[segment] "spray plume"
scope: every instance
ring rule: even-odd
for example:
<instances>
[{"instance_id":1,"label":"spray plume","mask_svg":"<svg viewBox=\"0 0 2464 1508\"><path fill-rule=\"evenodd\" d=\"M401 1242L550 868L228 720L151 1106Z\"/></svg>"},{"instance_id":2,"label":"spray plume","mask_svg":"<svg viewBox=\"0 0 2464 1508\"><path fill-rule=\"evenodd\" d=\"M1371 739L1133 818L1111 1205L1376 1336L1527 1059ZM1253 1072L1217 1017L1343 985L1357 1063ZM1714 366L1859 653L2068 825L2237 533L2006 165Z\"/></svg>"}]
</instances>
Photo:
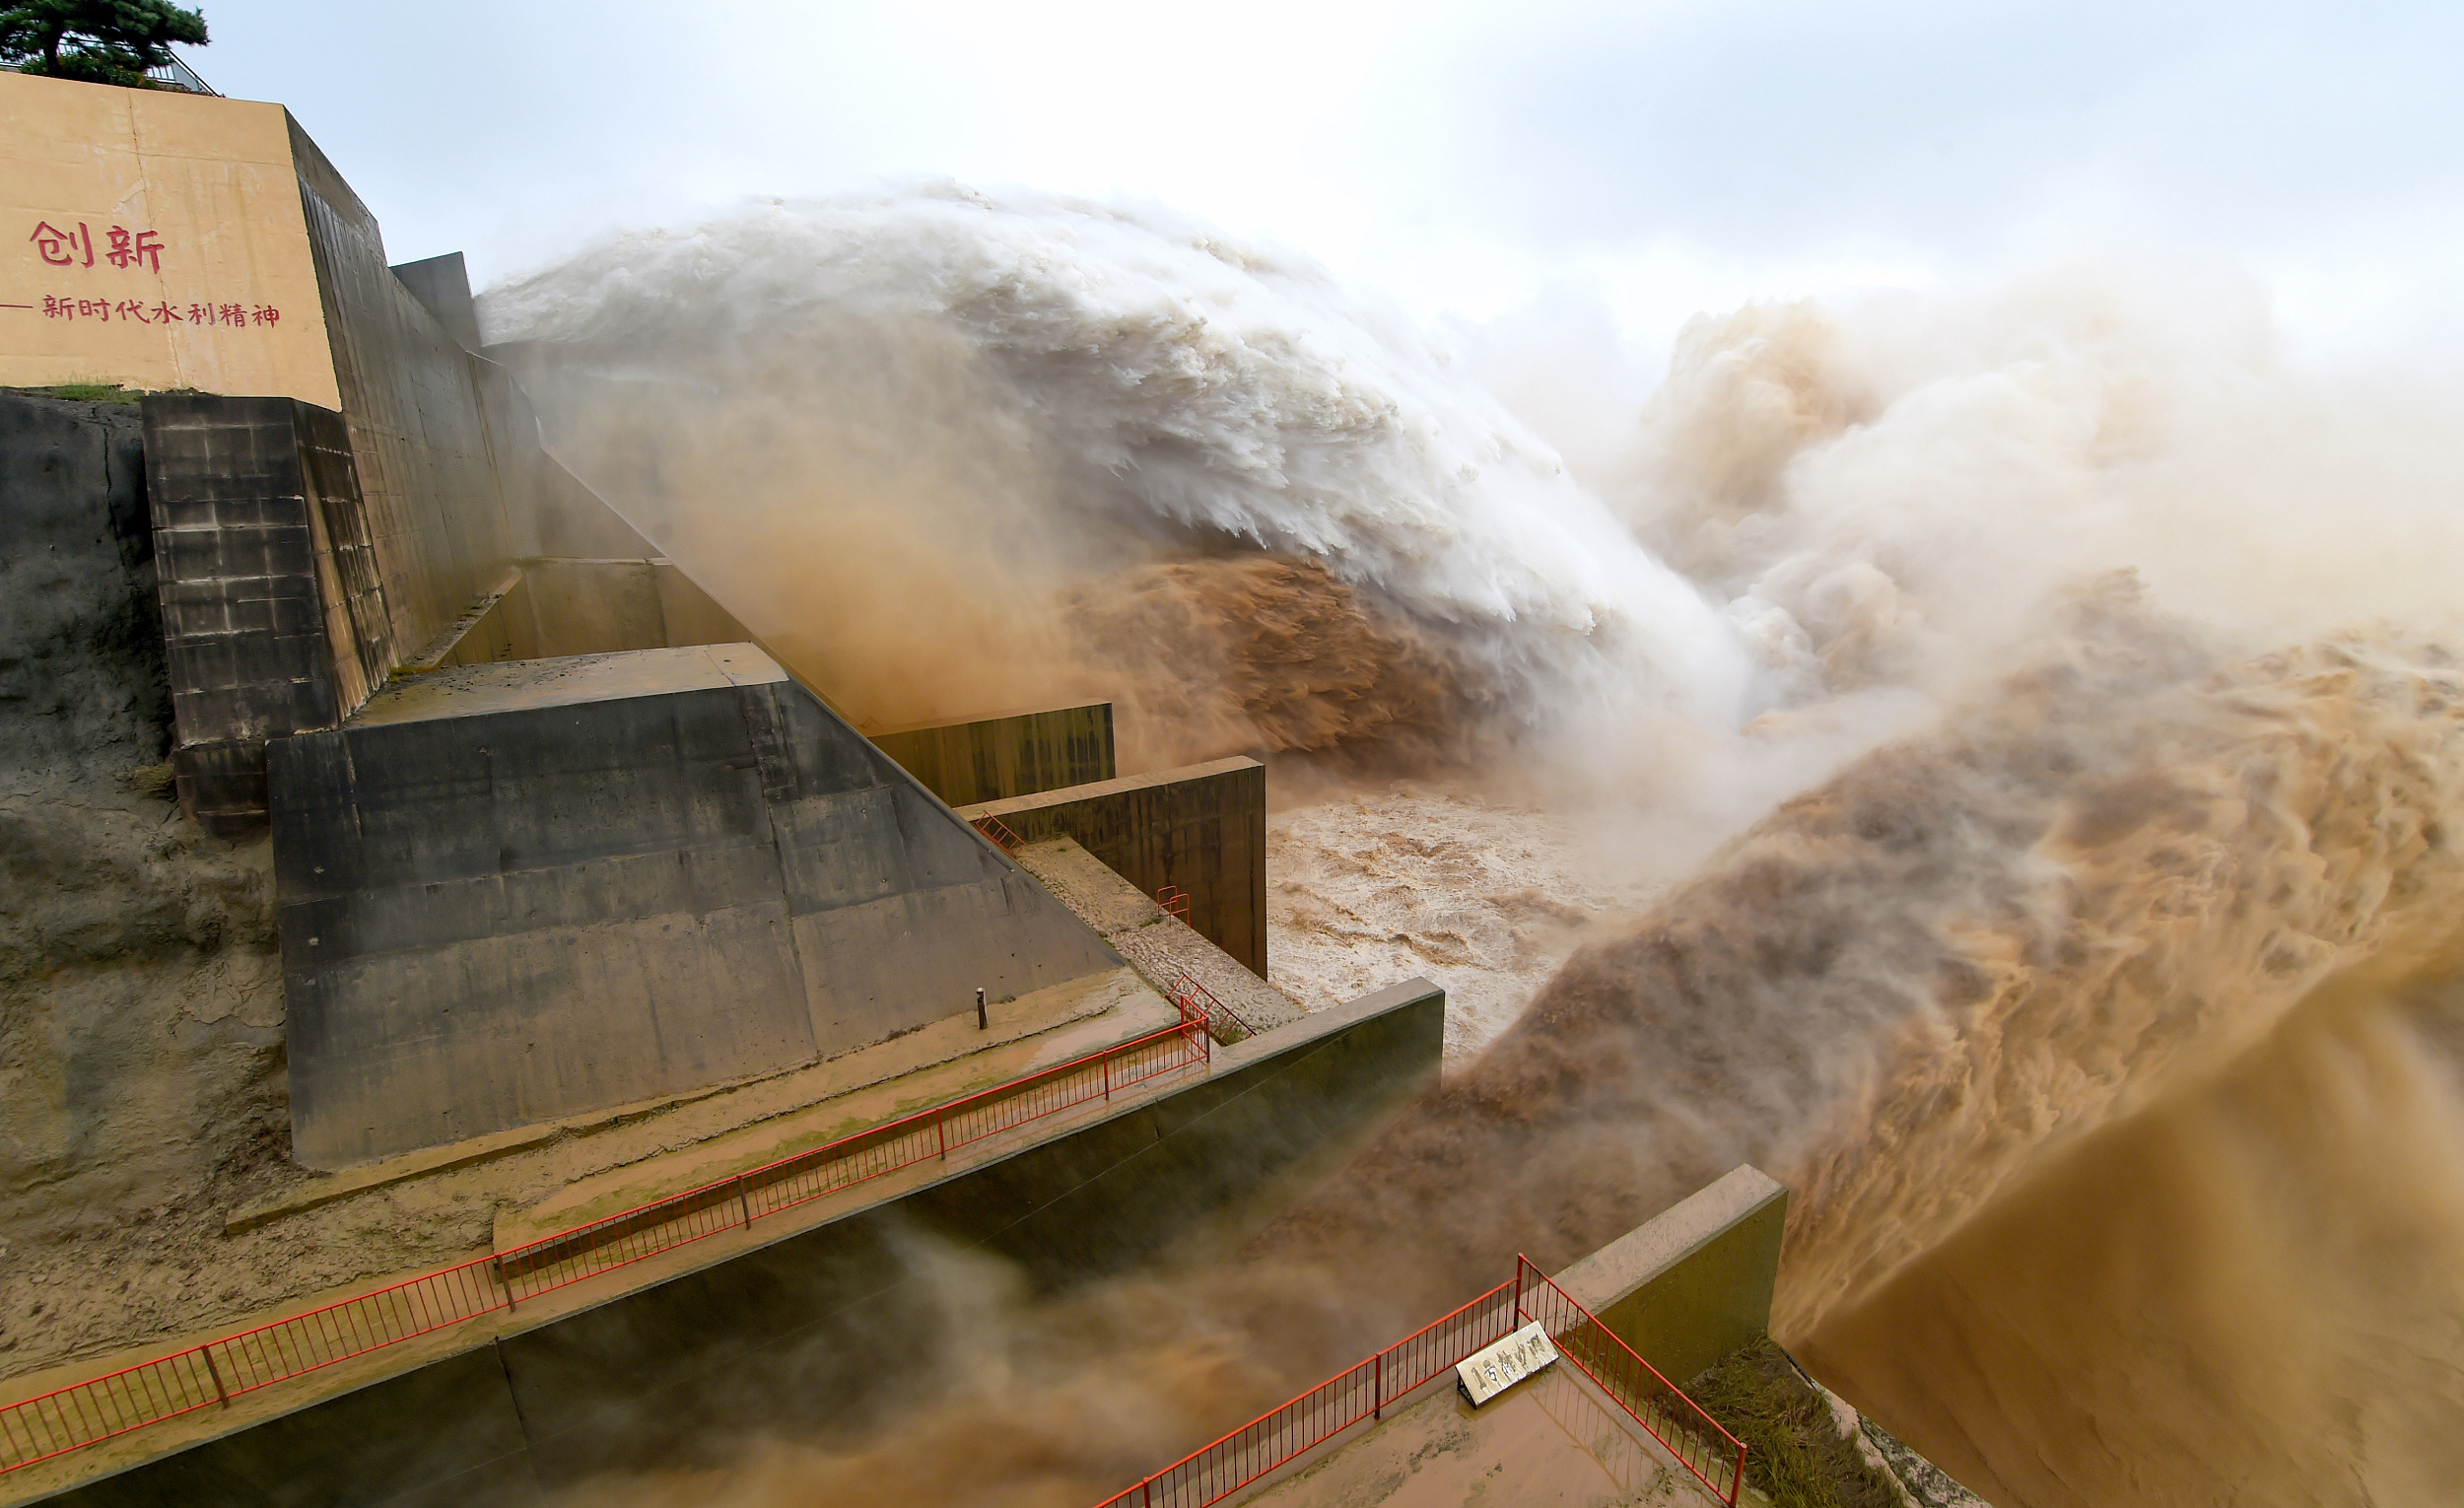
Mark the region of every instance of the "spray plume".
<instances>
[{"instance_id":1,"label":"spray plume","mask_svg":"<svg viewBox=\"0 0 2464 1508\"><path fill-rule=\"evenodd\" d=\"M1844 1391L2003 1504L2416 1501L2447 1479L2464 1325L2464 1094L2448 925L2464 887L2446 817L2464 793L2463 684L2445 651L2464 465L2438 389L2290 375L2247 281L2204 267L2051 273L1976 296L1754 307L1687 328L1665 378L1588 490L1446 356L1308 267L1161 215L939 188L900 197L754 206L687 234L628 237L489 297L491 335L523 346L556 447L834 696L876 724L1091 693L1124 702L1128 766L1255 747L1325 755L1336 781L1409 767L1665 844L1694 870L1632 927L1579 951L1512 1028L1194 1299L1154 1281L1008 1308L1010 1337L956 1371L1005 1375L1057 1324L1117 1337L1104 1365L1055 1375L1033 1405L973 1384L871 1446L773 1444L741 1472L593 1488L613 1500L781 1500L858 1468L884 1500L1074 1501L1485 1284L1513 1248L1570 1260L1740 1160L1759 1161L1795 1189L1776 1328ZM948 1470L958 1438L1001 1442L974 1478ZM1346 1254L1386 1251L1376 1293L1346 1281Z\"/></svg>"}]
</instances>

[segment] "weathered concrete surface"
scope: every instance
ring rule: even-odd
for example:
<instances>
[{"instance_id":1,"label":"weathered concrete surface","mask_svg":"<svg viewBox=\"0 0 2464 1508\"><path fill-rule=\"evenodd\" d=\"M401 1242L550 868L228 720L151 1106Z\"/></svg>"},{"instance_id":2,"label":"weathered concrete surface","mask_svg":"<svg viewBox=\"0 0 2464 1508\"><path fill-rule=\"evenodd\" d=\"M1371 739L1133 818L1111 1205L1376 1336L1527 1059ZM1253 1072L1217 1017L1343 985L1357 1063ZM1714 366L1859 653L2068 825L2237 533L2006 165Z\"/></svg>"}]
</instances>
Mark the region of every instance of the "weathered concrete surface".
<instances>
[{"instance_id":1,"label":"weathered concrete surface","mask_svg":"<svg viewBox=\"0 0 2464 1508\"><path fill-rule=\"evenodd\" d=\"M506 1254L599 1219L645 1207L752 1170L765 1168L917 1110L957 1100L1130 1040L1169 1030L1179 1022L1178 1011L1129 967L1054 986L990 1009L990 1029L979 1030L973 1009L837 1059L709 1097L714 1111L730 1104L743 1117L738 1124L692 1139L674 1134L658 1152L574 1179L528 1205L511 1200L498 1204L494 1226L495 1250ZM682 1134L717 1116L666 1116Z\"/></svg>"},{"instance_id":2,"label":"weathered concrete surface","mask_svg":"<svg viewBox=\"0 0 2464 1508\"><path fill-rule=\"evenodd\" d=\"M129 718L142 724L154 758L169 720L159 615L154 597L154 539L148 510L141 418L134 405L69 401L0 390L0 759L74 763L97 736L116 739Z\"/></svg>"},{"instance_id":3,"label":"weathered concrete surface","mask_svg":"<svg viewBox=\"0 0 2464 1508\"><path fill-rule=\"evenodd\" d=\"M148 493L155 534L162 620L177 737L173 756L182 806L217 836L240 837L262 831L265 819L263 745L267 738L335 724L363 702L395 660L392 634L345 427L339 415L291 399L150 394L143 403Z\"/></svg>"},{"instance_id":4,"label":"weathered concrete surface","mask_svg":"<svg viewBox=\"0 0 2464 1508\"><path fill-rule=\"evenodd\" d=\"M1284 1508L1445 1508L1480 1500L1582 1507L1712 1501L1674 1456L1568 1360L1561 1360L1475 1409L1455 1393L1451 1371L1386 1407L1384 1420L1345 1433L1290 1462L1233 1502ZM1556 1282L1667 1375L1680 1382L1765 1333L1787 1191L1751 1167L1741 1167L1555 1276Z\"/></svg>"},{"instance_id":5,"label":"weathered concrete surface","mask_svg":"<svg viewBox=\"0 0 2464 1508\"><path fill-rule=\"evenodd\" d=\"M403 669L419 671L527 659L752 642L748 630L671 562L656 558L604 560L538 558L511 566L495 589L477 601Z\"/></svg>"},{"instance_id":6,"label":"weathered concrete surface","mask_svg":"<svg viewBox=\"0 0 2464 1508\"><path fill-rule=\"evenodd\" d=\"M1415 980L1219 1052L1205 1080L903 1196L295 1410L64 1491L44 1501L98 1508L280 1504L521 1505L606 1470L706 1460L759 1431L810 1430L922 1385L952 1319L916 1266L920 1236L1001 1254L1049 1288L1144 1263L1201 1230L1225 1250L1246 1236L1257 1196L1345 1153L1412 1094L1434 1083L1442 1047L1443 992Z\"/></svg>"},{"instance_id":7,"label":"weathered concrete surface","mask_svg":"<svg viewBox=\"0 0 2464 1508\"><path fill-rule=\"evenodd\" d=\"M531 501L505 483L520 476L505 463L537 445L535 435L492 435L479 364L392 272L376 218L295 120L290 133L300 197L339 391L394 649L371 682L418 651L495 583L505 564L522 552L514 539L514 518Z\"/></svg>"},{"instance_id":8,"label":"weathered concrete surface","mask_svg":"<svg viewBox=\"0 0 2464 1508\"><path fill-rule=\"evenodd\" d=\"M1069 838L1054 838L1023 845L1012 857L1144 975L1158 990L1168 994L1182 975L1195 980L1252 1029L1263 1030L1286 1024L1303 1014L1299 1003L1251 972Z\"/></svg>"},{"instance_id":9,"label":"weathered concrete surface","mask_svg":"<svg viewBox=\"0 0 2464 1508\"><path fill-rule=\"evenodd\" d=\"M394 276L447 335L453 338L466 352L477 353L482 343L463 253L456 251L391 267Z\"/></svg>"},{"instance_id":10,"label":"weathered concrete surface","mask_svg":"<svg viewBox=\"0 0 2464 1508\"><path fill-rule=\"evenodd\" d=\"M1117 776L1112 704L1100 703L1077 707L1002 715L962 723L890 729L869 734L874 743L944 801L955 807L1111 780Z\"/></svg>"},{"instance_id":11,"label":"weathered concrete surface","mask_svg":"<svg viewBox=\"0 0 2464 1508\"><path fill-rule=\"evenodd\" d=\"M632 650L750 642L748 631L670 562L661 559L582 560L541 558L521 561L522 588L509 596L507 609L514 658L555 657Z\"/></svg>"},{"instance_id":12,"label":"weathered concrete surface","mask_svg":"<svg viewBox=\"0 0 2464 1508\"><path fill-rule=\"evenodd\" d=\"M414 677L376 700L344 728L277 740L268 753L290 1038L294 1156L310 1167L335 1167L813 1062L947 1016L980 986L997 999L1121 965L1100 938L750 645L464 667Z\"/></svg>"},{"instance_id":13,"label":"weathered concrete surface","mask_svg":"<svg viewBox=\"0 0 2464 1508\"><path fill-rule=\"evenodd\" d=\"M1266 782L1264 766L1252 758L1229 759L962 807L961 817L993 816L1025 842L1068 836L1150 896L1169 884L1191 896L1188 924L1262 979L1267 977L1267 931L1266 910Z\"/></svg>"},{"instance_id":14,"label":"weathered concrete surface","mask_svg":"<svg viewBox=\"0 0 2464 1508\"><path fill-rule=\"evenodd\" d=\"M1767 1333L1787 1204L1787 1189L1751 1166L1741 1166L1556 1276L1561 1287L1668 1377L1680 1383Z\"/></svg>"},{"instance_id":15,"label":"weathered concrete surface","mask_svg":"<svg viewBox=\"0 0 2464 1508\"><path fill-rule=\"evenodd\" d=\"M1711 1502L1673 1456L1580 1371L1561 1360L1476 1409L1457 1395L1451 1370L1385 1408L1383 1417L1299 1458L1229 1502L1282 1508L1454 1508L1492 1503L1505 1508L1701 1508Z\"/></svg>"}]
</instances>

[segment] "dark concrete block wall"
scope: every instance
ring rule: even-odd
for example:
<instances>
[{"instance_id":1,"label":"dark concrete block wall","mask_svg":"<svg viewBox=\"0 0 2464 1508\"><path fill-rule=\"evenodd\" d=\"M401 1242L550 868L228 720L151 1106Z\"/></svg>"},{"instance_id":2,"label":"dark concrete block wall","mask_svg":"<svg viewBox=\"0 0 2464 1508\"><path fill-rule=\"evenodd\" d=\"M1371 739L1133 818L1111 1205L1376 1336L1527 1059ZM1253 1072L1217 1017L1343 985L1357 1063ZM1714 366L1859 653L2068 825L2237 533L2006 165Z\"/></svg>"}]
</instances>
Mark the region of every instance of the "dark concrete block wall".
<instances>
[{"instance_id":1,"label":"dark concrete block wall","mask_svg":"<svg viewBox=\"0 0 2464 1508\"><path fill-rule=\"evenodd\" d=\"M961 817L994 816L1025 842L1066 835L1150 896L1169 884L1190 895L1189 925L1263 979L1267 971L1267 930L1266 911L1266 783L1264 766L1254 759L1240 757L962 807Z\"/></svg>"},{"instance_id":2,"label":"dark concrete block wall","mask_svg":"<svg viewBox=\"0 0 2464 1508\"><path fill-rule=\"evenodd\" d=\"M1218 1052L1219 1072L1189 1089L806 1232L54 1496L49 1502L86 1507L362 1504L393 1507L531 1505L602 1472L721 1460L748 1437L780 1433L825 1436L899 1406L931 1388L959 1321L918 1263L922 1239L995 1253L1023 1267L1030 1282L1049 1290L1158 1260L1203 1262L1226 1254L1276 1209L1278 1195L1333 1166L1412 1095L1435 1085L1442 1051L1444 994L1425 981L1413 981Z\"/></svg>"},{"instance_id":3,"label":"dark concrete block wall","mask_svg":"<svg viewBox=\"0 0 2464 1508\"><path fill-rule=\"evenodd\" d=\"M873 733L872 741L935 794L953 807L1111 780L1117 776L1112 704L1099 704L999 716L961 723L911 727Z\"/></svg>"},{"instance_id":4,"label":"dark concrete block wall","mask_svg":"<svg viewBox=\"0 0 2464 1508\"><path fill-rule=\"evenodd\" d=\"M391 659L389 625L341 416L292 399L151 394L143 404L148 494L158 559L158 589L176 736L173 758L182 805L218 836L239 837L263 829L266 808L263 746L267 738L333 725L363 702Z\"/></svg>"},{"instance_id":5,"label":"dark concrete block wall","mask_svg":"<svg viewBox=\"0 0 2464 1508\"><path fill-rule=\"evenodd\" d=\"M141 421L136 407L0 391L0 767L31 771L72 767L83 773L107 757L127 765L161 759L169 716L154 577L154 536L147 507Z\"/></svg>"},{"instance_id":6,"label":"dark concrete block wall","mask_svg":"<svg viewBox=\"0 0 2464 1508\"><path fill-rule=\"evenodd\" d=\"M289 1028L294 1155L311 1167L333 1167L799 1065L960 1012L982 986L997 1000L1121 965L1100 938L750 645L467 667L412 677L340 729L301 734L270 745L276 869Z\"/></svg>"}]
</instances>

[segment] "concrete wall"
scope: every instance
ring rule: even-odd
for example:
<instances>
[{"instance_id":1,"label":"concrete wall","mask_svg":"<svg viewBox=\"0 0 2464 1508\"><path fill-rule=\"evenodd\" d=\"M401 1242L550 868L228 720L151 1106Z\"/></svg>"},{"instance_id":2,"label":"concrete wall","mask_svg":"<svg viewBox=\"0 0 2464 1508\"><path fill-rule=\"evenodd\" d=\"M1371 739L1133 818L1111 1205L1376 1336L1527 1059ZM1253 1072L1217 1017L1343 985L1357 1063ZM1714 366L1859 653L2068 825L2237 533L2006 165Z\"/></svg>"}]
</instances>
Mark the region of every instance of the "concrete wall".
<instances>
[{"instance_id":1,"label":"concrete wall","mask_svg":"<svg viewBox=\"0 0 2464 1508\"><path fill-rule=\"evenodd\" d=\"M291 397L344 414L390 630L361 642L389 650L375 678L415 656L524 556L648 559L660 553L544 452L531 409L503 368L472 355L478 332L458 255L388 268L377 223L315 145L279 105L0 74L0 201L22 228L0 241L0 382L34 385L104 380L143 390ZM112 261L114 231L148 250Z\"/></svg>"},{"instance_id":2,"label":"concrete wall","mask_svg":"<svg viewBox=\"0 0 2464 1508\"><path fill-rule=\"evenodd\" d=\"M508 598L508 620L518 657L550 657L632 650L749 642L749 635L739 623L670 563L659 559L589 560L532 559L521 562L522 589Z\"/></svg>"},{"instance_id":3,"label":"concrete wall","mask_svg":"<svg viewBox=\"0 0 2464 1508\"><path fill-rule=\"evenodd\" d=\"M275 740L268 759L290 1044L294 1156L311 1167L332 1167L803 1064L959 1012L980 985L1001 999L1121 964L1100 938L750 645L471 667L409 677L341 728Z\"/></svg>"},{"instance_id":4,"label":"concrete wall","mask_svg":"<svg viewBox=\"0 0 2464 1508\"><path fill-rule=\"evenodd\" d=\"M292 397L330 409L341 406L292 154L290 122L281 105L0 73L0 384L37 386L69 382L109 382L140 390L183 389ZM114 229L150 254L112 259ZM36 240L41 226L66 233L74 241Z\"/></svg>"},{"instance_id":5,"label":"concrete wall","mask_svg":"<svg viewBox=\"0 0 2464 1508\"><path fill-rule=\"evenodd\" d=\"M1112 706L1108 702L1077 707L1006 715L961 723L893 729L869 734L873 742L944 801L954 807L1110 780L1117 776Z\"/></svg>"},{"instance_id":6,"label":"concrete wall","mask_svg":"<svg viewBox=\"0 0 2464 1508\"><path fill-rule=\"evenodd\" d=\"M292 123L292 147L338 385L385 591L397 656L385 668L419 653L473 602L490 591L517 551L474 361L403 285L387 263L377 223L310 139Z\"/></svg>"},{"instance_id":7,"label":"concrete wall","mask_svg":"<svg viewBox=\"0 0 2464 1508\"><path fill-rule=\"evenodd\" d=\"M89 770L109 753L131 763L161 758L162 748L151 739L169 721L154 587L154 538L147 503L140 416L132 405L67 401L0 392L0 767L21 771L66 766ZM124 747L131 725L148 730L147 747Z\"/></svg>"},{"instance_id":8,"label":"concrete wall","mask_svg":"<svg viewBox=\"0 0 2464 1508\"><path fill-rule=\"evenodd\" d=\"M1558 1284L1663 1373L1679 1386L1736 1349L1767 1334L1787 1205L1787 1189L1751 1166L1741 1166L1557 1276Z\"/></svg>"},{"instance_id":9,"label":"concrete wall","mask_svg":"<svg viewBox=\"0 0 2464 1508\"><path fill-rule=\"evenodd\" d=\"M497 591L475 603L458 624L404 669L419 671L527 659L751 642L747 630L670 562L662 560L525 560L508 570Z\"/></svg>"},{"instance_id":10,"label":"concrete wall","mask_svg":"<svg viewBox=\"0 0 2464 1508\"><path fill-rule=\"evenodd\" d=\"M450 337L467 352L476 354L482 343L463 254L457 251L392 267L396 278Z\"/></svg>"},{"instance_id":11,"label":"concrete wall","mask_svg":"<svg viewBox=\"0 0 2464 1508\"><path fill-rule=\"evenodd\" d=\"M158 583L176 737L173 759L183 807L219 836L239 837L263 828L266 799L262 746L267 738L333 725L363 702L393 661L390 628L344 426L337 414L290 399L149 395L143 406L148 492L158 557Z\"/></svg>"},{"instance_id":12,"label":"concrete wall","mask_svg":"<svg viewBox=\"0 0 2464 1508\"><path fill-rule=\"evenodd\" d=\"M604 1470L708 1461L755 1432L812 1430L895 1405L924 1382L952 1319L913 1268L916 1232L997 1253L1023 1265L1031 1280L1050 1289L1171 1255L1178 1261L1228 1250L1272 1211L1272 1194L1345 1154L1409 1096L1435 1083L1442 1050L1443 993L1417 980L1217 1052L1218 1072L1189 1089L814 1229L49 1498L82 1508L293 1504L524 1505Z\"/></svg>"},{"instance_id":13,"label":"concrete wall","mask_svg":"<svg viewBox=\"0 0 2464 1508\"><path fill-rule=\"evenodd\" d=\"M515 560L549 557L652 561L659 552L544 451L535 414L504 369L471 353L479 335L459 256L389 268L376 221L315 145L278 105L0 74L0 198L34 234L0 239L0 382L116 381L142 389L192 389L237 401L282 395L342 417L339 431L295 415L295 452L240 429L280 425L273 408L178 420L187 449L168 458L188 484L176 505L212 504L222 515L183 522L188 544L245 553L252 528L264 559L184 563L209 574L180 578L181 606L223 621L174 627L171 652L183 692L225 705L182 722L183 793L198 794L218 831L240 832L261 812L261 739L345 717L396 667L426 658L501 586ZM652 581L671 630L643 644L720 642L722 612L694 590ZM245 577L266 586L199 596L190 586ZM241 517L249 493L289 502L261 520ZM314 555L304 563L294 548L304 497ZM551 614L540 619L548 638L576 639ZM320 653L306 644L314 618L329 642ZM113 258L115 235L144 251ZM297 588L304 580L321 586L313 606Z\"/></svg>"},{"instance_id":14,"label":"concrete wall","mask_svg":"<svg viewBox=\"0 0 2464 1508\"><path fill-rule=\"evenodd\" d=\"M962 817L995 816L1024 841L1068 836L1150 896L1168 884L1192 896L1189 924L1263 979L1267 971L1265 854L1266 788L1264 766L1252 758L1236 758L963 807Z\"/></svg>"},{"instance_id":15,"label":"concrete wall","mask_svg":"<svg viewBox=\"0 0 2464 1508\"><path fill-rule=\"evenodd\" d=\"M392 624L394 656L385 668L430 656L475 603L492 594L515 561L549 558L650 560L660 553L544 450L534 410L505 369L472 353L478 334L466 275L458 253L391 268L375 219L311 140L292 123L291 143L338 385ZM604 643L586 634L587 648L553 645L536 653L591 652L714 639Z\"/></svg>"}]
</instances>

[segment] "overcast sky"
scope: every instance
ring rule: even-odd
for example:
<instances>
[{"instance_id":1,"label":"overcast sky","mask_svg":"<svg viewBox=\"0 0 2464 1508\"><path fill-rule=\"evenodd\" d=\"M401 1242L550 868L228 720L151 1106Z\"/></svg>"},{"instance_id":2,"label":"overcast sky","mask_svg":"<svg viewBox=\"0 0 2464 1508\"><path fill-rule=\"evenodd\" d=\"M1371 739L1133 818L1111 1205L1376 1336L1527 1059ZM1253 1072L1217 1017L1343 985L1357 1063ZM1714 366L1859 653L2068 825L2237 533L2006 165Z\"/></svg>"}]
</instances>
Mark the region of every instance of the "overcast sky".
<instances>
[{"instance_id":1,"label":"overcast sky","mask_svg":"<svg viewBox=\"0 0 2464 1508\"><path fill-rule=\"evenodd\" d=\"M480 285L566 254L611 227L681 223L744 196L824 194L921 175L1154 201L1308 253L1427 317L1489 318L1548 298L1597 301L1646 344L1700 308L1866 285L1936 285L2076 254L2184 252L2245 267L2265 282L2286 324L2321 349L2464 340L2464 5L2341 4L1766 0L1405 5L1384 0L1248 0L1244 3L796 5L747 0L441 0L380 6L320 0L204 0L215 42L189 57L222 93L286 103L379 215L395 261L461 248Z\"/></svg>"}]
</instances>

